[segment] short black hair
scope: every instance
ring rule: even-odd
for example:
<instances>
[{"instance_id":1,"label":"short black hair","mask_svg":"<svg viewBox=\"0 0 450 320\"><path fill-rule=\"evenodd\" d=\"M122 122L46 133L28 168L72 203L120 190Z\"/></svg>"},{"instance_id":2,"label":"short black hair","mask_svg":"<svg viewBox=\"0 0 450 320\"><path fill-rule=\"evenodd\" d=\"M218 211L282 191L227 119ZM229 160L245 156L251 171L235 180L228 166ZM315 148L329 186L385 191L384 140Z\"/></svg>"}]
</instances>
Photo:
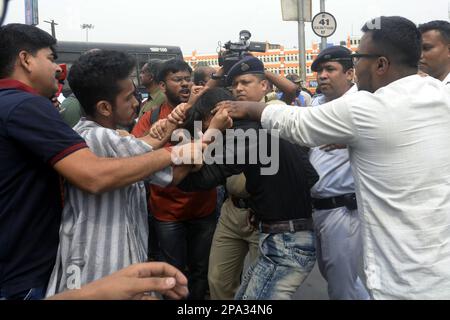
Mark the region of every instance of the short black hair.
<instances>
[{"instance_id":1,"label":"short black hair","mask_svg":"<svg viewBox=\"0 0 450 320\"><path fill-rule=\"evenodd\" d=\"M208 66L201 66L197 68L196 68L193 73L193 81L195 85L201 85L201 84L206 82L206 80L210 75L209 73L208 75L208 70L212 68L213 69L215 68Z\"/></svg>"},{"instance_id":2,"label":"short black hair","mask_svg":"<svg viewBox=\"0 0 450 320\"><path fill-rule=\"evenodd\" d=\"M164 62L163 60L159 59L149 59L141 70L150 74L155 78L158 76L159 70Z\"/></svg>"},{"instance_id":3,"label":"short black hair","mask_svg":"<svg viewBox=\"0 0 450 320\"><path fill-rule=\"evenodd\" d=\"M53 52L56 58L55 46L57 42L56 39L46 32L36 27L28 25L13 23L15 24L10 24L0 27L0 79L10 77L14 70L14 65L21 51L26 51L35 56L40 49L50 48Z\"/></svg>"},{"instance_id":4,"label":"short black hair","mask_svg":"<svg viewBox=\"0 0 450 320\"><path fill-rule=\"evenodd\" d=\"M441 20L437 20L433 21L430 21L430 22L419 25L419 30L422 34L427 32L433 30L439 31L442 37L446 44L450 44L450 22Z\"/></svg>"},{"instance_id":5,"label":"short black hair","mask_svg":"<svg viewBox=\"0 0 450 320\"><path fill-rule=\"evenodd\" d=\"M349 60L350 61L344 60L340 60L342 61L337 61L343 68L343 72L345 73L349 70L354 68L353 61Z\"/></svg>"},{"instance_id":6,"label":"short black hair","mask_svg":"<svg viewBox=\"0 0 450 320\"><path fill-rule=\"evenodd\" d=\"M164 82L166 78L169 73L176 73L182 71L187 71L192 74L192 68L185 61L178 59L171 59L166 61L160 66L160 69L157 78L159 82Z\"/></svg>"},{"instance_id":7,"label":"short black hair","mask_svg":"<svg viewBox=\"0 0 450 320\"><path fill-rule=\"evenodd\" d=\"M414 68L418 68L419 61L421 56L422 46L421 34L415 24L411 21L403 17L397 16L381 16L365 24L361 30L365 33L371 33L372 39L379 51L378 53L386 56L393 61L405 66Z\"/></svg>"},{"instance_id":8,"label":"short black hair","mask_svg":"<svg viewBox=\"0 0 450 320\"><path fill-rule=\"evenodd\" d=\"M70 70L68 78L68 82L76 97L78 99L86 114L91 116L95 115L96 105L100 100L106 100L115 106L115 100L120 91L118 81L127 79L131 74L136 65L135 59L130 55L126 53L118 51L102 50L96 50L82 55L73 65Z\"/></svg>"},{"instance_id":9,"label":"short black hair","mask_svg":"<svg viewBox=\"0 0 450 320\"><path fill-rule=\"evenodd\" d=\"M188 112L186 116L186 121L183 127L190 132L192 137L194 134L194 121L202 121L209 116L211 116L211 112L219 102L226 101L235 101L236 99L232 94L232 93L225 89L220 87L215 87L206 90L199 98L193 106Z\"/></svg>"}]
</instances>

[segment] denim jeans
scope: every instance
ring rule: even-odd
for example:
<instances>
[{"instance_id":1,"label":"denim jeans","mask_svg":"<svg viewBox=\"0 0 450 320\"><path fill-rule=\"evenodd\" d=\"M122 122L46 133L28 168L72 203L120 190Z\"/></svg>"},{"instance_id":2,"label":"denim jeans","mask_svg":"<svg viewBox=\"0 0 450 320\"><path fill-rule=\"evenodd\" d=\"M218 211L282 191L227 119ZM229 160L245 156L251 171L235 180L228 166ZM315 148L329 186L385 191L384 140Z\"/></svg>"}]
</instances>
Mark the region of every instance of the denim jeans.
<instances>
[{"instance_id":1,"label":"denim jeans","mask_svg":"<svg viewBox=\"0 0 450 320\"><path fill-rule=\"evenodd\" d=\"M12 295L8 295L0 291L0 300L40 300L45 298L46 288L46 286L42 287L32 288L16 294Z\"/></svg>"},{"instance_id":2,"label":"denim jeans","mask_svg":"<svg viewBox=\"0 0 450 320\"><path fill-rule=\"evenodd\" d=\"M267 234L261 233L259 245L260 249L260 256L256 261L249 269L244 277L240 288L235 298L237 300L285 300L290 299L309 274L313 268L316 260L315 245L315 238L312 230L293 233Z\"/></svg>"},{"instance_id":3,"label":"denim jeans","mask_svg":"<svg viewBox=\"0 0 450 320\"><path fill-rule=\"evenodd\" d=\"M155 225L162 255L165 262L173 265L183 272L187 269L187 274L189 281L189 299L198 300L204 299L208 288L208 277L207 279L209 257L212 240L217 222L215 214L213 213L206 217L198 219L185 221L163 222L155 219Z\"/></svg>"}]
</instances>

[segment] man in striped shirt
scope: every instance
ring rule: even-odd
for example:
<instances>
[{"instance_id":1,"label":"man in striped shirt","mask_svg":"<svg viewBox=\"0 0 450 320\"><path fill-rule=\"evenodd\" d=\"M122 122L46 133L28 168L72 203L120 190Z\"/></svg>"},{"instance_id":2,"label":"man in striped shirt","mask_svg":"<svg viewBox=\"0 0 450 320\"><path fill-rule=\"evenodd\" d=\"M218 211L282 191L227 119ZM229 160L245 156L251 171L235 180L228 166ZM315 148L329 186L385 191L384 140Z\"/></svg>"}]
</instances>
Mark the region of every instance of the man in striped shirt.
<instances>
[{"instance_id":1,"label":"man in striped shirt","mask_svg":"<svg viewBox=\"0 0 450 320\"><path fill-rule=\"evenodd\" d=\"M129 265L147 261L148 230L145 187L142 181L99 195L90 194L69 183L66 190L66 199L60 232L60 242L55 266L48 287L47 296L70 289L75 289L85 284L110 274ZM120 136L116 131L117 126L128 126L134 121L138 104L134 95L135 89L130 78L135 62L129 55L120 52L100 50L83 55L73 66L69 78L70 85L85 111L87 118L83 118L74 128L86 142L91 150L98 156L112 158L131 157L144 154L162 146L165 141L158 141L149 137L137 139L132 136ZM188 173L190 167L178 167L173 169L169 167L149 177L150 183L165 186L178 181Z\"/></svg>"}]
</instances>

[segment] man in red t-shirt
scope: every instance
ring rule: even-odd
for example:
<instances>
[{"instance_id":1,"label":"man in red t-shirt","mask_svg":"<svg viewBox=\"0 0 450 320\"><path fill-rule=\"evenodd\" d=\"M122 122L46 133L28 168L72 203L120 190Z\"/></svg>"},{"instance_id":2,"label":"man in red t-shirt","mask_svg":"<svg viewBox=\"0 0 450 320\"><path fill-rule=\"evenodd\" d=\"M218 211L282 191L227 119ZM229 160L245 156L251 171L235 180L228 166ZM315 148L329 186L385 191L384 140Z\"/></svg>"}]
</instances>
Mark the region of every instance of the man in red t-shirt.
<instances>
[{"instance_id":1,"label":"man in red t-shirt","mask_svg":"<svg viewBox=\"0 0 450 320\"><path fill-rule=\"evenodd\" d=\"M210 247L216 224L215 210L217 197L216 188L204 192L184 192L175 187L163 188L155 186L150 186L149 209L154 218L155 228L163 259L167 262L183 270L188 269L190 299L204 299L208 286L207 276ZM181 60L170 60L162 64L159 75L160 87L167 97L166 102L158 108L144 114L131 133L138 138L148 133L153 124L159 120L166 119L175 107L182 103L188 102L191 94L192 82L191 76L192 70L187 63Z\"/></svg>"}]
</instances>

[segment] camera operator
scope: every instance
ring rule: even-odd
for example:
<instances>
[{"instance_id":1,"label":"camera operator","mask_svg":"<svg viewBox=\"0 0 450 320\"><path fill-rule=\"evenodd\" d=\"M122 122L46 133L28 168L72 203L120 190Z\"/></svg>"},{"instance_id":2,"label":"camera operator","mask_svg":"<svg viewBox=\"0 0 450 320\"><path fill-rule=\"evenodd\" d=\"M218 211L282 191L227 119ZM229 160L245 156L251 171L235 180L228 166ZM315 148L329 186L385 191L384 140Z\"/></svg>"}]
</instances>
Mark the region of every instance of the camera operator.
<instances>
[{"instance_id":1,"label":"camera operator","mask_svg":"<svg viewBox=\"0 0 450 320\"><path fill-rule=\"evenodd\" d=\"M244 59L249 56L253 56L250 52L266 52L266 43L262 42L250 42L251 34L248 30L242 30L239 35L240 39L239 41L234 43L230 41L223 46L225 50L219 52L219 64L221 68L218 72L212 75L211 80L205 85L209 88L220 86L226 86L226 82L231 68ZM289 105L293 103L297 97L297 86L287 79L276 74L266 70L264 73L266 79L280 90L283 94L281 100ZM268 91L264 103L274 99L269 94L272 92Z\"/></svg>"}]
</instances>

